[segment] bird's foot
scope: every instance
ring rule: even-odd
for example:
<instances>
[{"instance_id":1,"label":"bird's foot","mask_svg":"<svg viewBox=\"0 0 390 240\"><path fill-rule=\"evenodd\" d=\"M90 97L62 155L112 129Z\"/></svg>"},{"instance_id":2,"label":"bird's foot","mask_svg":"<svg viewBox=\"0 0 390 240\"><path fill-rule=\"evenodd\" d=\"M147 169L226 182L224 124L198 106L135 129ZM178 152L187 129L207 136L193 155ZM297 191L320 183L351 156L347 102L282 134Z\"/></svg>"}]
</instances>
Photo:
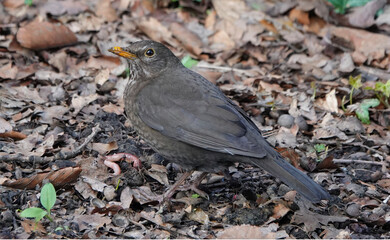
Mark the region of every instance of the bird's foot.
<instances>
[{"instance_id":1,"label":"bird's foot","mask_svg":"<svg viewBox=\"0 0 390 240\"><path fill-rule=\"evenodd\" d=\"M191 190L198 194L200 196L208 200L209 200L209 197L207 193L203 191L198 188L203 179L206 177L207 173L202 173L191 183L187 184L183 186L180 186L178 190L182 191L186 191Z\"/></svg>"},{"instance_id":2,"label":"bird's foot","mask_svg":"<svg viewBox=\"0 0 390 240\"><path fill-rule=\"evenodd\" d=\"M110 156L105 156L104 160L104 164L108 167L114 170L114 175L119 175L121 172L121 170L118 164L116 163L114 163L123 159L130 163L133 167L138 169L141 168L142 165L140 160L139 159L139 158L132 154L126 153L116 153L118 154L108 155Z\"/></svg>"}]
</instances>

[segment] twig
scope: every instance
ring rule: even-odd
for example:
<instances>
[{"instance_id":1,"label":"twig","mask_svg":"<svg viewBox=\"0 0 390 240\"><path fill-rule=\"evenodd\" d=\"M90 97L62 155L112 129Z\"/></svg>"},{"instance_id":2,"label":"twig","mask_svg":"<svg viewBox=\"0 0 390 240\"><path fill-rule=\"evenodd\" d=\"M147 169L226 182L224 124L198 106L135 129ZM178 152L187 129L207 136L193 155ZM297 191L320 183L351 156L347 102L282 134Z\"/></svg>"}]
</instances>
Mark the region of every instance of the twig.
<instances>
[{"instance_id":1,"label":"twig","mask_svg":"<svg viewBox=\"0 0 390 240\"><path fill-rule=\"evenodd\" d=\"M379 165L383 166L384 165L388 165L384 162L369 161L363 160L346 159L332 159L333 163L355 163L366 164Z\"/></svg>"},{"instance_id":2,"label":"twig","mask_svg":"<svg viewBox=\"0 0 390 240\"><path fill-rule=\"evenodd\" d=\"M196 67L199 68L203 68L215 70L219 72L228 72L232 71L242 75L245 75L250 77L254 74L249 74L248 69L239 69L230 67L218 66L217 66L203 62L199 62ZM264 75L264 73L260 71L259 70L260 75Z\"/></svg>"},{"instance_id":3,"label":"twig","mask_svg":"<svg viewBox=\"0 0 390 240\"><path fill-rule=\"evenodd\" d=\"M336 140L332 141L333 140L327 141L329 140L323 140L313 139L312 143L322 143L327 145L331 145L332 144L336 145L340 144L345 145L357 146L365 148L368 150L372 151L381 155L385 160L387 156L385 153L373 148L362 144L363 143L351 142L342 142L338 141L338 143Z\"/></svg>"},{"instance_id":4,"label":"twig","mask_svg":"<svg viewBox=\"0 0 390 240\"><path fill-rule=\"evenodd\" d=\"M389 197L388 195L384 201L383 199L383 203L386 204L387 204L387 203L390 199L390 194Z\"/></svg>"},{"instance_id":5,"label":"twig","mask_svg":"<svg viewBox=\"0 0 390 240\"><path fill-rule=\"evenodd\" d=\"M31 156L25 156L21 154L17 154L0 156L0 161L5 162L12 162L16 161L30 163L46 163L58 160L66 160L74 157L78 155L82 150L94 137L100 130L99 124L96 125L96 126L92 128L92 132L85 140L81 145L74 150L70 152L60 152L55 155L51 157Z\"/></svg>"}]
</instances>

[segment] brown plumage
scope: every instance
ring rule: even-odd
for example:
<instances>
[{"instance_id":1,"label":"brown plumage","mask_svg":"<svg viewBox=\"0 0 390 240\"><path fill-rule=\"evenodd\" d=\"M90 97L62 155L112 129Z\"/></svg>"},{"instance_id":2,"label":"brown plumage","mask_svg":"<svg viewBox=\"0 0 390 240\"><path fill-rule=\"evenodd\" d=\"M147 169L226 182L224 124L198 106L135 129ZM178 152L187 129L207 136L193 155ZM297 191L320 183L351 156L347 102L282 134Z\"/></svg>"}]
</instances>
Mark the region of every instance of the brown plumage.
<instances>
[{"instance_id":1,"label":"brown plumage","mask_svg":"<svg viewBox=\"0 0 390 240\"><path fill-rule=\"evenodd\" d=\"M214 172L224 170L235 162L249 163L264 169L313 202L317 202L323 199L329 199L330 195L320 186L305 174L288 163L282 157L262 136L259 130L242 109L237 106L214 85L200 75L184 67L176 56L163 44L152 41L138 41L125 48L115 47L110 50L111 52L128 59L132 78L124 92L125 111L138 134L156 151L168 160L178 164L188 171L193 170L208 172Z\"/></svg>"}]
</instances>

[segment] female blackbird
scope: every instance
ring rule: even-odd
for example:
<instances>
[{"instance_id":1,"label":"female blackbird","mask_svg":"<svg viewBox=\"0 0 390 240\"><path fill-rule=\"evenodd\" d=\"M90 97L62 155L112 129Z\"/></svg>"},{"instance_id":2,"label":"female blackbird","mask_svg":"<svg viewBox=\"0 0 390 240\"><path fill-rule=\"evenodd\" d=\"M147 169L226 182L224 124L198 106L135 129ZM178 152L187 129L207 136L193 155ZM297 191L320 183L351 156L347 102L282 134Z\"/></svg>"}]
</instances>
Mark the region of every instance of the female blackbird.
<instances>
[{"instance_id":1,"label":"female blackbird","mask_svg":"<svg viewBox=\"0 0 390 240\"><path fill-rule=\"evenodd\" d=\"M127 47L114 47L109 51L128 60L131 73L131 79L126 88L124 94L125 111L135 130L153 149L167 159L179 165L186 171L196 170L206 172L214 172L224 170L235 162L240 162L252 164L265 170L278 178L312 202L317 202L323 199L329 199L331 195L305 174L288 163L282 157L262 136L260 131L242 109L241 109L221 92L219 88L200 75L183 66L178 58L163 44L148 40L133 43ZM185 178L190 174L184 174Z\"/></svg>"}]
</instances>

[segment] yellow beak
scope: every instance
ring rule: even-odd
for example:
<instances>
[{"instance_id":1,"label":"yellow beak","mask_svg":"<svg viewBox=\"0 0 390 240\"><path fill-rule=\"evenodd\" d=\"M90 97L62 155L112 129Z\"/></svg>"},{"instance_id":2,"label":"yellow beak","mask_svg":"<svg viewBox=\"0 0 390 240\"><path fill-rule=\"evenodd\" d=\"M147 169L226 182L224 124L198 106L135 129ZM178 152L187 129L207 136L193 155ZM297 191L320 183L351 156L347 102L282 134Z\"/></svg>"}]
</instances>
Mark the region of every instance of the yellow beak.
<instances>
[{"instance_id":1,"label":"yellow beak","mask_svg":"<svg viewBox=\"0 0 390 240\"><path fill-rule=\"evenodd\" d=\"M117 55L125 58L132 59L137 58L137 56L135 54L128 52L124 50L120 47L114 47L108 50L108 51Z\"/></svg>"}]
</instances>

